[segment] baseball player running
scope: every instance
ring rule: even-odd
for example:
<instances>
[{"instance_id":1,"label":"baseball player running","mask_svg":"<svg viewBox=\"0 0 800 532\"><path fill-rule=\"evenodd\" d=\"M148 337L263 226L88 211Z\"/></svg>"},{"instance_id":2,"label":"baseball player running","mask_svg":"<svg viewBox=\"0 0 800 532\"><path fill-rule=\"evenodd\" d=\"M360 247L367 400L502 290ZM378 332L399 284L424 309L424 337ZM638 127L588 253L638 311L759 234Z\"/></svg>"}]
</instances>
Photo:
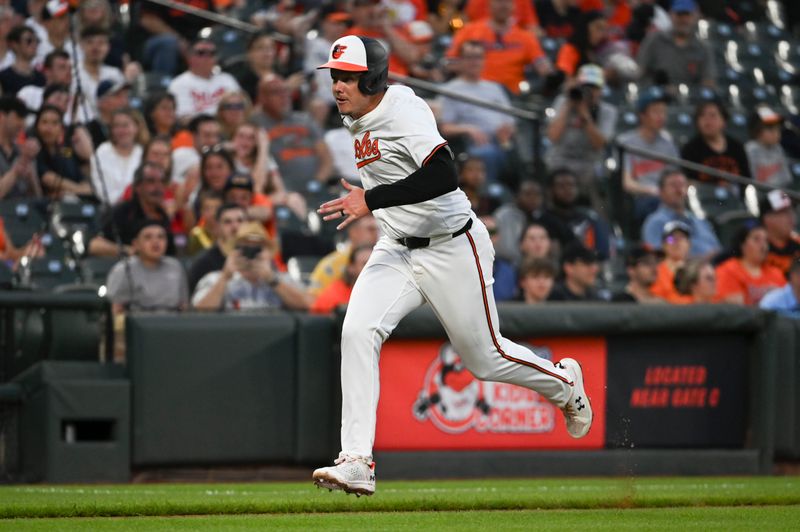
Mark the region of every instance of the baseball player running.
<instances>
[{"instance_id":1,"label":"baseball player running","mask_svg":"<svg viewBox=\"0 0 800 532\"><path fill-rule=\"evenodd\" d=\"M464 193L458 187L452 152L438 132L434 117L426 103L405 86L388 86L388 53L376 39L349 35L334 41L327 62L318 68L331 69L332 91L339 111L354 139L355 154L363 189L341 180L348 194L319 206L324 220L340 220L339 230L372 211L383 233L353 290L342 329L342 401L341 452L334 465L315 470L312 478L318 486L368 496L375 491L375 465L372 458L379 390L379 356L382 344L405 315L426 302L430 304L467 368L479 379L516 384L536 391L564 411L568 433L577 439L589 433L593 417L590 402L585 393L581 366L569 357L555 364L502 337L491 286L494 252L486 227L475 217Z\"/></svg>"}]
</instances>

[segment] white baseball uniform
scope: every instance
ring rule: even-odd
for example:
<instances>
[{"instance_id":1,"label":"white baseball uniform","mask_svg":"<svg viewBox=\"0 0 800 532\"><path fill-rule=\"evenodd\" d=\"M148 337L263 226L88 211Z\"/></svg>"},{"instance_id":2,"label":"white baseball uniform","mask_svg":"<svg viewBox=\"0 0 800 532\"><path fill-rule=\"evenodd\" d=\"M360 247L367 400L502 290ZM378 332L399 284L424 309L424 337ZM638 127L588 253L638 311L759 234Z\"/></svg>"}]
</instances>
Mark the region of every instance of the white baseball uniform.
<instances>
[{"instance_id":1,"label":"white baseball uniform","mask_svg":"<svg viewBox=\"0 0 800 532\"><path fill-rule=\"evenodd\" d=\"M464 193L457 189L430 200L415 204L376 209L374 213L383 234L354 287L343 326L341 375L343 400L341 439L343 454L371 460L379 392L379 357L381 346L404 316L426 302L430 304L467 368L479 379L513 383L536 391L560 408L568 401L571 382L566 372L527 349L502 337L491 287L494 251L486 228L474 215ZM402 180L422 166L446 142L439 134L430 107L407 87L391 86L375 109L355 120L345 116L344 123L354 137L357 165L365 189ZM431 237L430 246L410 250L396 240L405 237ZM473 226L464 233L453 237L470 219Z\"/></svg>"}]
</instances>

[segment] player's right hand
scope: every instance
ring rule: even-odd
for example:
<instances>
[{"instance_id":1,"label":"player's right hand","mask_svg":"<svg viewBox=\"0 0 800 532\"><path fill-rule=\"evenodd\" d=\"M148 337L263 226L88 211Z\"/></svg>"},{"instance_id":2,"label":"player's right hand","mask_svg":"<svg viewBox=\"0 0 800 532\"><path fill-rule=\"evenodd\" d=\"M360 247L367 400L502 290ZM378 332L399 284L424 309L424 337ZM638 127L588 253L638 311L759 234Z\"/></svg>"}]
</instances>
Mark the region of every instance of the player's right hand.
<instances>
[{"instance_id":1,"label":"player's right hand","mask_svg":"<svg viewBox=\"0 0 800 532\"><path fill-rule=\"evenodd\" d=\"M365 190L352 184L341 178L341 183L348 192L345 196L332 200L321 205L317 212L323 215L323 220L327 221L344 218L343 222L337 226L337 230L341 230L357 219L364 216L370 212L365 200Z\"/></svg>"}]
</instances>

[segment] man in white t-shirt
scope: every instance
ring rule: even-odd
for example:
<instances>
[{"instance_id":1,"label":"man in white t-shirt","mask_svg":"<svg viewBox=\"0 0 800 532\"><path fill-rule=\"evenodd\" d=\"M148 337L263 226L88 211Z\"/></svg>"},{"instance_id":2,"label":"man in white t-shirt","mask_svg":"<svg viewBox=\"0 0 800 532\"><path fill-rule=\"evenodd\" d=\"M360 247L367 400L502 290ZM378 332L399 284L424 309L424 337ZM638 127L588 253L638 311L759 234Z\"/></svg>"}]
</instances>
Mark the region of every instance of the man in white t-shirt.
<instances>
[{"instance_id":1,"label":"man in white t-shirt","mask_svg":"<svg viewBox=\"0 0 800 532\"><path fill-rule=\"evenodd\" d=\"M349 35L334 41L328 61L319 68L330 68L337 107L354 139L356 159L364 189L342 182L348 195L323 204L319 210L326 220L340 219L339 230L372 211L383 233L354 287L342 328L342 402L341 452L334 466L317 469L312 475L317 486L370 496L375 491L375 465L372 459L379 389L378 360L382 344L405 315L426 302L430 304L467 369L480 379L511 383L534 390L563 410L569 434L579 439L591 428L592 410L583 385L583 375L578 362L568 357L555 364L500 336L492 286L493 249L487 229L472 212L469 200L457 185L458 178L448 144L439 134L430 107L405 86L387 87L388 53L377 40Z\"/></svg>"},{"instance_id":2,"label":"man in white t-shirt","mask_svg":"<svg viewBox=\"0 0 800 532\"><path fill-rule=\"evenodd\" d=\"M70 86L72 82L72 64L69 54L62 50L53 50L45 57L42 71L46 81L45 87L34 85L28 85L24 87L18 92L17 97L23 101L31 112L36 113L40 108L43 102L43 94L46 86L57 84L61 84Z\"/></svg>"},{"instance_id":3,"label":"man in white t-shirt","mask_svg":"<svg viewBox=\"0 0 800 532\"><path fill-rule=\"evenodd\" d=\"M97 113L97 105L96 94L99 83L105 79L117 83L126 81L122 71L115 67L103 64L110 50L110 35L109 30L96 26L89 26L82 29L80 35L80 47L83 53L83 58L78 65L77 72L78 76L73 81L72 93L76 93L79 82L85 104L80 106L78 113L80 120L85 123L93 119Z\"/></svg>"},{"instance_id":4,"label":"man in white t-shirt","mask_svg":"<svg viewBox=\"0 0 800 532\"><path fill-rule=\"evenodd\" d=\"M190 119L200 113L215 114L219 101L226 92L241 90L239 84L230 74L218 71L216 58L217 50L215 44L207 39L199 39L192 44L187 56L188 70L174 78L167 89L176 97L176 112L179 119Z\"/></svg>"}]
</instances>

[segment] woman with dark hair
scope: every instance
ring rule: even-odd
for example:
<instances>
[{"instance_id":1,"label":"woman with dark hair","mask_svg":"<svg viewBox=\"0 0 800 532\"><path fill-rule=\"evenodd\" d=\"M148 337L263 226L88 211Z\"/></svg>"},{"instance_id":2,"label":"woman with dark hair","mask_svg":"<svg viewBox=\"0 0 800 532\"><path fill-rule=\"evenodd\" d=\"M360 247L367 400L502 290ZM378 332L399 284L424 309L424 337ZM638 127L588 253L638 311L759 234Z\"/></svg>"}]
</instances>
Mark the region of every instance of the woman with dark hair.
<instances>
[{"instance_id":1,"label":"woman with dark hair","mask_svg":"<svg viewBox=\"0 0 800 532\"><path fill-rule=\"evenodd\" d=\"M154 93L148 96L144 103L144 116L149 130L152 135L164 135L170 137L175 134L177 125L176 104L175 96L168 92L164 91Z\"/></svg>"},{"instance_id":2,"label":"woman with dark hair","mask_svg":"<svg viewBox=\"0 0 800 532\"><path fill-rule=\"evenodd\" d=\"M183 211L184 226L188 229L195 226L199 218L199 193L206 190L211 190L222 194L227 180L235 171L235 163L230 153L221 145L216 145L203 150L199 170L199 187L191 192Z\"/></svg>"},{"instance_id":3,"label":"woman with dark hair","mask_svg":"<svg viewBox=\"0 0 800 532\"><path fill-rule=\"evenodd\" d=\"M561 47L556 58L556 67L569 77L573 77L581 65L589 63L601 64L600 50L608 43L608 22L603 12L598 10L585 12L579 17L574 30L568 40Z\"/></svg>"},{"instance_id":4,"label":"woman with dark hair","mask_svg":"<svg viewBox=\"0 0 800 532\"><path fill-rule=\"evenodd\" d=\"M79 127L74 130L71 141L71 145L64 142L65 131L62 110L52 105L45 104L39 111L33 126L34 134L41 146L37 159L37 169L44 191L53 198L60 198L66 195L95 196L90 181L83 172L79 158L90 160L93 150L91 139L84 128Z\"/></svg>"},{"instance_id":5,"label":"woman with dark hair","mask_svg":"<svg viewBox=\"0 0 800 532\"><path fill-rule=\"evenodd\" d=\"M532 222L522 232L519 243L520 254L522 262L532 259L545 259L554 263L558 263L559 253L558 241L552 239L546 227L536 222ZM496 301L504 301L516 299L519 295L519 280L517 267L503 272L495 272L495 281L493 290Z\"/></svg>"},{"instance_id":6,"label":"woman with dark hair","mask_svg":"<svg viewBox=\"0 0 800 532\"><path fill-rule=\"evenodd\" d=\"M735 235L732 244L732 257L723 262L716 268L717 282L717 297L721 302L755 306L768 291L786 285L786 279L782 271L777 268L766 263L767 255L769 248L766 229L762 226L757 224L748 224L740 229Z\"/></svg>"},{"instance_id":7,"label":"woman with dark hair","mask_svg":"<svg viewBox=\"0 0 800 532\"><path fill-rule=\"evenodd\" d=\"M221 132L223 140L228 141L232 140L237 129L241 125L246 123L252 114L252 106L250 98L242 91L231 91L224 94L221 99L217 110L216 117L221 127Z\"/></svg>"},{"instance_id":8,"label":"woman with dark hair","mask_svg":"<svg viewBox=\"0 0 800 532\"><path fill-rule=\"evenodd\" d=\"M269 139L266 131L251 123L243 123L236 128L232 140L232 155L234 160L236 172L248 174L253 178L255 192L267 194L274 205L285 205L289 208L302 220L307 214L307 206L305 198L300 193L287 191L276 163L269 151Z\"/></svg>"},{"instance_id":9,"label":"woman with dark hair","mask_svg":"<svg viewBox=\"0 0 800 532\"><path fill-rule=\"evenodd\" d=\"M717 99L712 99L699 103L695 109L694 118L696 133L681 149L681 158L747 178L751 177L748 159L744 147L741 142L726 133L726 126L729 115L722 102ZM686 169L688 178L731 188L734 192L738 190L738 186L730 184L726 181L712 176L703 172L696 172Z\"/></svg>"}]
</instances>

